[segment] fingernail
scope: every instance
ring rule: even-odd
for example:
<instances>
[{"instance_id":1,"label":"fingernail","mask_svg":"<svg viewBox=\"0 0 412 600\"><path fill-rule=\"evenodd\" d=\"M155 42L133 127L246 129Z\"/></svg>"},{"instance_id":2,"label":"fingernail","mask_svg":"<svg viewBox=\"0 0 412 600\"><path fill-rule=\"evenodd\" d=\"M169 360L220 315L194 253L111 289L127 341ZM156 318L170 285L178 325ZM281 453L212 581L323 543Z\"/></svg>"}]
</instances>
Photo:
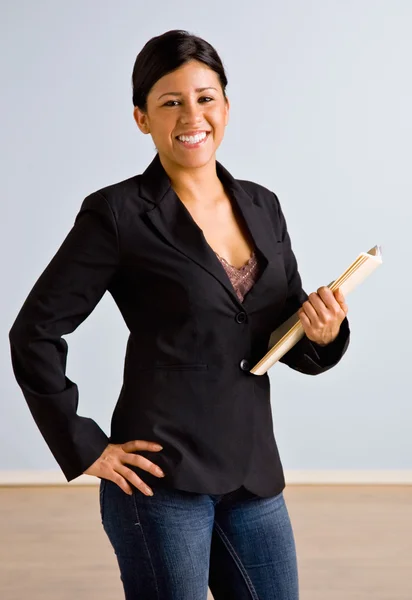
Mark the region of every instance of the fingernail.
<instances>
[{"instance_id":1,"label":"fingernail","mask_svg":"<svg viewBox=\"0 0 412 600\"><path fill-rule=\"evenodd\" d=\"M146 488L147 495L148 494L151 496L153 496L153 492L150 488Z\"/></svg>"},{"instance_id":2,"label":"fingernail","mask_svg":"<svg viewBox=\"0 0 412 600\"><path fill-rule=\"evenodd\" d=\"M162 450L163 448L161 445L157 444L155 444L155 449Z\"/></svg>"}]
</instances>

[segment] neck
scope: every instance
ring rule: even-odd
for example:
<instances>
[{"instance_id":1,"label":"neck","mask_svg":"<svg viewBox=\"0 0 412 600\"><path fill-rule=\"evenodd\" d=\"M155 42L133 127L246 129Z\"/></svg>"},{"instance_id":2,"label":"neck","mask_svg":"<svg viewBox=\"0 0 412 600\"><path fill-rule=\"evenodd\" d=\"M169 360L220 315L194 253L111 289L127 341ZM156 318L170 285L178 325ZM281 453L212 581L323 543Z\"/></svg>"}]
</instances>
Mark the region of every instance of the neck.
<instances>
[{"instance_id":1,"label":"neck","mask_svg":"<svg viewBox=\"0 0 412 600\"><path fill-rule=\"evenodd\" d=\"M171 181L171 185L175 192L183 202L194 206L198 205L209 206L216 204L217 198L222 196L223 186L217 175L216 168L216 160L214 155L209 162L202 167L190 168L184 168L174 164L159 156L162 165Z\"/></svg>"}]
</instances>

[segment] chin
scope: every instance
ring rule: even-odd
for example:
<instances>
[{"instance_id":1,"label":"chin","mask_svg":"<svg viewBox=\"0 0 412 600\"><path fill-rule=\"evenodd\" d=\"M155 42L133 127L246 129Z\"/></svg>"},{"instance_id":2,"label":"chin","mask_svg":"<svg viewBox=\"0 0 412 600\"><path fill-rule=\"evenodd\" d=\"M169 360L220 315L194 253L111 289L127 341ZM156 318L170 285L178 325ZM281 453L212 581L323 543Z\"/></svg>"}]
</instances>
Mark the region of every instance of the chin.
<instances>
[{"instance_id":1,"label":"chin","mask_svg":"<svg viewBox=\"0 0 412 600\"><path fill-rule=\"evenodd\" d=\"M182 165L183 166L194 168L199 168L211 163L209 162L215 159L215 153L211 153L213 154L209 154L206 156L201 156L189 158L188 159L179 161Z\"/></svg>"},{"instance_id":2,"label":"chin","mask_svg":"<svg viewBox=\"0 0 412 600\"><path fill-rule=\"evenodd\" d=\"M193 151L193 156L181 157L183 156L177 156L177 153L171 152L166 153L167 161L172 162L182 168L200 168L206 166L210 161L215 159L215 151L211 152L206 153L197 153L197 157Z\"/></svg>"}]
</instances>

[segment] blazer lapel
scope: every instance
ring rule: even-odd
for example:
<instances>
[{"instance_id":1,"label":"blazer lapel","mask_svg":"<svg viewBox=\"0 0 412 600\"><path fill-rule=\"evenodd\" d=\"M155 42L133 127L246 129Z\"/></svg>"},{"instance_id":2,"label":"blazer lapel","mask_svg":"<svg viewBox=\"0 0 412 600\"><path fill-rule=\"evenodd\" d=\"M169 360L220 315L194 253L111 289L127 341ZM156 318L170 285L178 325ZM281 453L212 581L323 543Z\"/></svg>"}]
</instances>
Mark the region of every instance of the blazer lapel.
<instances>
[{"instance_id":1,"label":"blazer lapel","mask_svg":"<svg viewBox=\"0 0 412 600\"><path fill-rule=\"evenodd\" d=\"M258 285L263 285L268 274L267 269L273 249L273 233L262 209L221 164L216 162L217 173L227 192L231 195L245 221L255 245L262 256L260 263L260 275L254 286L246 295L243 303L240 302L226 273L215 253L206 240L202 230L193 219L190 213L172 188L170 180L157 154L140 179L140 195L153 203L154 207L146 212L146 216L162 236L172 245L206 270L220 282L239 306L245 307L252 302L255 289Z\"/></svg>"}]
</instances>

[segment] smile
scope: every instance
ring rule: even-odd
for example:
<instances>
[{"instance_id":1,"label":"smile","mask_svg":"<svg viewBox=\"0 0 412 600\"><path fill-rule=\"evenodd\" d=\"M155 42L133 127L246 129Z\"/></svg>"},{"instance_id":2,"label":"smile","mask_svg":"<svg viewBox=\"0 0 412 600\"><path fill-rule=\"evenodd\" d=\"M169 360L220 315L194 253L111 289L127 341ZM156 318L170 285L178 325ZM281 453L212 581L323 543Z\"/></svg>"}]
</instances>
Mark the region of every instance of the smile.
<instances>
[{"instance_id":1,"label":"smile","mask_svg":"<svg viewBox=\"0 0 412 600\"><path fill-rule=\"evenodd\" d=\"M209 136L210 132L203 132L199 134L194 136L179 136L176 138L180 144L187 148L195 148L199 147L204 144Z\"/></svg>"}]
</instances>

